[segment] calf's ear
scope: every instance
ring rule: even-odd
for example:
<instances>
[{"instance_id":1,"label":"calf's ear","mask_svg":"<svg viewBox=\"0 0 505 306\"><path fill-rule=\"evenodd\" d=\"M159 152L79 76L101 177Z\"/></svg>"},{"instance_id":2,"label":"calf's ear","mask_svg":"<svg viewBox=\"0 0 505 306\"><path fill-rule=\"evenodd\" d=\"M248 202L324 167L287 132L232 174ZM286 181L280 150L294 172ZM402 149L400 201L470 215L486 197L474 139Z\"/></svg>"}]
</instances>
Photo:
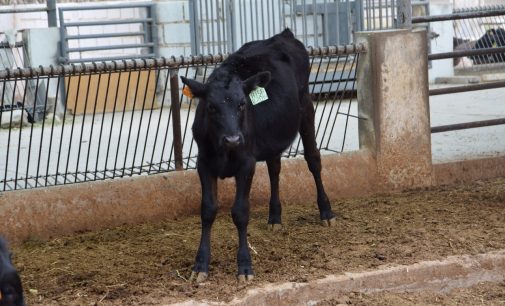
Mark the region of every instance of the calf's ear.
<instances>
[{"instance_id":1,"label":"calf's ear","mask_svg":"<svg viewBox=\"0 0 505 306\"><path fill-rule=\"evenodd\" d=\"M195 80L186 78L182 76L180 77L183 83L190 89L192 96L197 97L203 97L206 91L206 85Z\"/></svg>"},{"instance_id":2,"label":"calf's ear","mask_svg":"<svg viewBox=\"0 0 505 306\"><path fill-rule=\"evenodd\" d=\"M244 93L248 94L257 87L264 87L270 82L271 78L271 73L268 71L263 71L265 72L260 72L255 75L250 77L244 81L243 82Z\"/></svg>"}]
</instances>

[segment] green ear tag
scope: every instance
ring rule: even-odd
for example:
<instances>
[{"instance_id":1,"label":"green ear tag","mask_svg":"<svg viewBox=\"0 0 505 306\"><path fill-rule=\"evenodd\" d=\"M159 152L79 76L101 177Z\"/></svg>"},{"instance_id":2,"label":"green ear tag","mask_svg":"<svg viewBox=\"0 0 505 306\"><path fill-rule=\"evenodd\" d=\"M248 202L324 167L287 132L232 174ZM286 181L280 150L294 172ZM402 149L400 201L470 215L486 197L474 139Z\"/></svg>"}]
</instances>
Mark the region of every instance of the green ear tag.
<instances>
[{"instance_id":1,"label":"green ear tag","mask_svg":"<svg viewBox=\"0 0 505 306\"><path fill-rule=\"evenodd\" d=\"M252 103L254 105L258 104L267 100L268 100L268 96L265 89L262 87L255 87L257 88L250 92L249 96Z\"/></svg>"}]
</instances>

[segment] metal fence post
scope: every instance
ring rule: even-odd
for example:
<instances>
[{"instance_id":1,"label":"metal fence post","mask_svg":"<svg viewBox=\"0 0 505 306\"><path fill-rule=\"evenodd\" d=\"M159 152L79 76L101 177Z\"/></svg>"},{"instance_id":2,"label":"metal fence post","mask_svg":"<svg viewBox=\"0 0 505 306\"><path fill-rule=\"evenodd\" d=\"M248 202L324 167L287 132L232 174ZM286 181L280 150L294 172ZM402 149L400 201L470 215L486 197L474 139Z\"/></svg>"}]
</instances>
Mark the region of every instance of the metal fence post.
<instances>
[{"instance_id":1,"label":"metal fence post","mask_svg":"<svg viewBox=\"0 0 505 306\"><path fill-rule=\"evenodd\" d=\"M176 170L183 170L182 140L181 127L180 107L179 94L179 90L178 69L169 69L170 82L171 102L172 119L173 129L173 140L174 154L175 166Z\"/></svg>"},{"instance_id":2,"label":"metal fence post","mask_svg":"<svg viewBox=\"0 0 505 306\"><path fill-rule=\"evenodd\" d=\"M57 27L57 21L56 4L56 0L47 0L47 7L48 23L48 27Z\"/></svg>"},{"instance_id":3,"label":"metal fence post","mask_svg":"<svg viewBox=\"0 0 505 306\"><path fill-rule=\"evenodd\" d=\"M397 5L397 10L396 27L400 29L412 29L412 9L411 0L398 0Z\"/></svg>"}]
</instances>

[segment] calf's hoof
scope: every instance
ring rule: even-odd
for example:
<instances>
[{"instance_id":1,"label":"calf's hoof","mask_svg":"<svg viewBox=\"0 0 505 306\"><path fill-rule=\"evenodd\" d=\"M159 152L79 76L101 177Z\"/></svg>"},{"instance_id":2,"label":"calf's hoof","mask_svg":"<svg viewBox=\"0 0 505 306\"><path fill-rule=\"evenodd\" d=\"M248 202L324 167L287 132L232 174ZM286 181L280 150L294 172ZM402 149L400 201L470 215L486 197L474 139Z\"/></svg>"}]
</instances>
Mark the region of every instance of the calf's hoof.
<instances>
[{"instance_id":1,"label":"calf's hoof","mask_svg":"<svg viewBox=\"0 0 505 306\"><path fill-rule=\"evenodd\" d=\"M254 279L254 275L250 274L239 274L241 275L237 275L237 279L239 283L245 283L253 280Z\"/></svg>"},{"instance_id":2,"label":"calf's hoof","mask_svg":"<svg viewBox=\"0 0 505 306\"><path fill-rule=\"evenodd\" d=\"M321 223L323 226L330 227L336 226L337 222L336 217L333 217L333 218L322 220L321 219Z\"/></svg>"},{"instance_id":3,"label":"calf's hoof","mask_svg":"<svg viewBox=\"0 0 505 306\"><path fill-rule=\"evenodd\" d=\"M198 272L192 271L191 275L189 279L190 282L194 282L199 283L204 282L208 277L208 273L204 272Z\"/></svg>"},{"instance_id":4,"label":"calf's hoof","mask_svg":"<svg viewBox=\"0 0 505 306\"><path fill-rule=\"evenodd\" d=\"M277 232L281 230L282 228L282 224L278 224L276 223L274 224L268 224L267 226L268 230L271 230L273 232Z\"/></svg>"}]
</instances>

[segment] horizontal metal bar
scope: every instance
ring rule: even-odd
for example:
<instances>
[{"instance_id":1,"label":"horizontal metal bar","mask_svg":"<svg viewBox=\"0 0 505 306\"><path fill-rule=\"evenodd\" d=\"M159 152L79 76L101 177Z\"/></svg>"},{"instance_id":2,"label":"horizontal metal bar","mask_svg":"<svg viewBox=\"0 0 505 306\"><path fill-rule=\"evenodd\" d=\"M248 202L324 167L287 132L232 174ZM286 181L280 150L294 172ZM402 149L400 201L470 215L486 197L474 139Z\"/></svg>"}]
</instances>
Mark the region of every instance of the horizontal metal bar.
<instances>
[{"instance_id":1,"label":"horizontal metal bar","mask_svg":"<svg viewBox=\"0 0 505 306\"><path fill-rule=\"evenodd\" d=\"M90 26L102 26L107 25L128 24L133 24L140 23L151 22L154 20L151 18L134 18L132 19L111 20L107 21L96 21L78 22L74 22L64 23L63 25L66 27L71 27Z\"/></svg>"},{"instance_id":2,"label":"horizontal metal bar","mask_svg":"<svg viewBox=\"0 0 505 306\"><path fill-rule=\"evenodd\" d=\"M91 39L104 38L119 37L138 36L142 36L146 33L144 32L119 32L115 33L111 33L97 34L75 35L69 35L65 37L66 40L81 39Z\"/></svg>"},{"instance_id":3,"label":"horizontal metal bar","mask_svg":"<svg viewBox=\"0 0 505 306\"><path fill-rule=\"evenodd\" d=\"M225 60L229 55L228 54L208 55L190 56L188 57L154 58L150 55L135 55L136 59L131 59L132 57L97 58L79 59L71 59L67 61L70 63L77 63L94 62L89 64L73 65L65 65L11 69L0 70L0 80L10 78L29 77L67 75L79 73L95 73L109 71L116 71L133 68L143 69L156 68L174 68L207 64L218 64ZM366 52L363 44L326 47L309 47L307 50L310 56L323 56L344 55L357 54ZM146 59L138 59L143 57L150 57Z\"/></svg>"},{"instance_id":4,"label":"horizontal metal bar","mask_svg":"<svg viewBox=\"0 0 505 306\"><path fill-rule=\"evenodd\" d=\"M83 5L68 7L64 7L58 8L62 11L72 11L91 10L95 10L100 9L98 10L109 9L118 9L129 8L146 7L150 7L154 5L153 3L149 2L145 2L141 3L128 3L124 4L102 5L93 5L87 6Z\"/></svg>"},{"instance_id":5,"label":"horizontal metal bar","mask_svg":"<svg viewBox=\"0 0 505 306\"><path fill-rule=\"evenodd\" d=\"M483 11L467 12L448 14L443 15L427 16L422 16L412 17L412 23L414 24L418 23L433 22L464 19L475 18L488 17L505 15L505 9L495 9L497 10Z\"/></svg>"},{"instance_id":6,"label":"horizontal metal bar","mask_svg":"<svg viewBox=\"0 0 505 306\"><path fill-rule=\"evenodd\" d=\"M110 50L121 49L142 48L153 47L155 43L143 43L141 44L135 44L113 45L109 45L99 46L89 47L71 48L67 49L68 54L69 53L74 52L87 52L91 51Z\"/></svg>"},{"instance_id":7,"label":"horizontal metal bar","mask_svg":"<svg viewBox=\"0 0 505 306\"><path fill-rule=\"evenodd\" d=\"M481 90L498 88L505 87L505 81L499 81L497 82L486 83L478 84L453 87L452 87L433 89L429 90L429 94L430 96L446 94L463 92Z\"/></svg>"},{"instance_id":8,"label":"horizontal metal bar","mask_svg":"<svg viewBox=\"0 0 505 306\"><path fill-rule=\"evenodd\" d=\"M42 12L47 12L48 10L46 6L42 7L30 8L20 8L4 9L0 9L0 14L8 14L23 13Z\"/></svg>"},{"instance_id":9,"label":"horizontal metal bar","mask_svg":"<svg viewBox=\"0 0 505 306\"><path fill-rule=\"evenodd\" d=\"M453 9L453 12L456 13L466 12L481 11L493 11L499 9L505 9L505 5L501 4L502 5L490 5L470 7L456 8Z\"/></svg>"},{"instance_id":10,"label":"horizontal metal bar","mask_svg":"<svg viewBox=\"0 0 505 306\"><path fill-rule=\"evenodd\" d=\"M451 52L433 54L429 54L428 56L428 60L437 60L442 59L462 57L466 56L481 55L501 53L505 53L505 47L497 47L495 48L487 48L477 49L463 50Z\"/></svg>"},{"instance_id":11,"label":"horizontal metal bar","mask_svg":"<svg viewBox=\"0 0 505 306\"><path fill-rule=\"evenodd\" d=\"M490 126L501 125L505 124L505 118L498 118L500 119L495 119L479 121L462 123L456 124L447 125L432 127L431 129L431 133L437 133L451 131L466 129L484 127Z\"/></svg>"},{"instance_id":12,"label":"horizontal metal bar","mask_svg":"<svg viewBox=\"0 0 505 306\"><path fill-rule=\"evenodd\" d=\"M137 55L139 54L132 55L118 56L93 58L89 58L71 59L66 60L69 64L73 63L77 63L104 62L109 62L113 63L114 61L118 61L117 67L120 67L119 62L120 64L124 60L132 61L132 57L134 57L137 59L134 61L143 61L143 59L151 59L151 60L155 57L155 53L150 53L146 54ZM137 67L141 69L146 68L152 68L150 67ZM99 72L109 71L106 69L103 71L94 71ZM87 71L84 73L89 73L89 72L93 73L93 71ZM117 68L117 70L121 70L125 68ZM92 63L87 65L93 65Z\"/></svg>"}]
</instances>

